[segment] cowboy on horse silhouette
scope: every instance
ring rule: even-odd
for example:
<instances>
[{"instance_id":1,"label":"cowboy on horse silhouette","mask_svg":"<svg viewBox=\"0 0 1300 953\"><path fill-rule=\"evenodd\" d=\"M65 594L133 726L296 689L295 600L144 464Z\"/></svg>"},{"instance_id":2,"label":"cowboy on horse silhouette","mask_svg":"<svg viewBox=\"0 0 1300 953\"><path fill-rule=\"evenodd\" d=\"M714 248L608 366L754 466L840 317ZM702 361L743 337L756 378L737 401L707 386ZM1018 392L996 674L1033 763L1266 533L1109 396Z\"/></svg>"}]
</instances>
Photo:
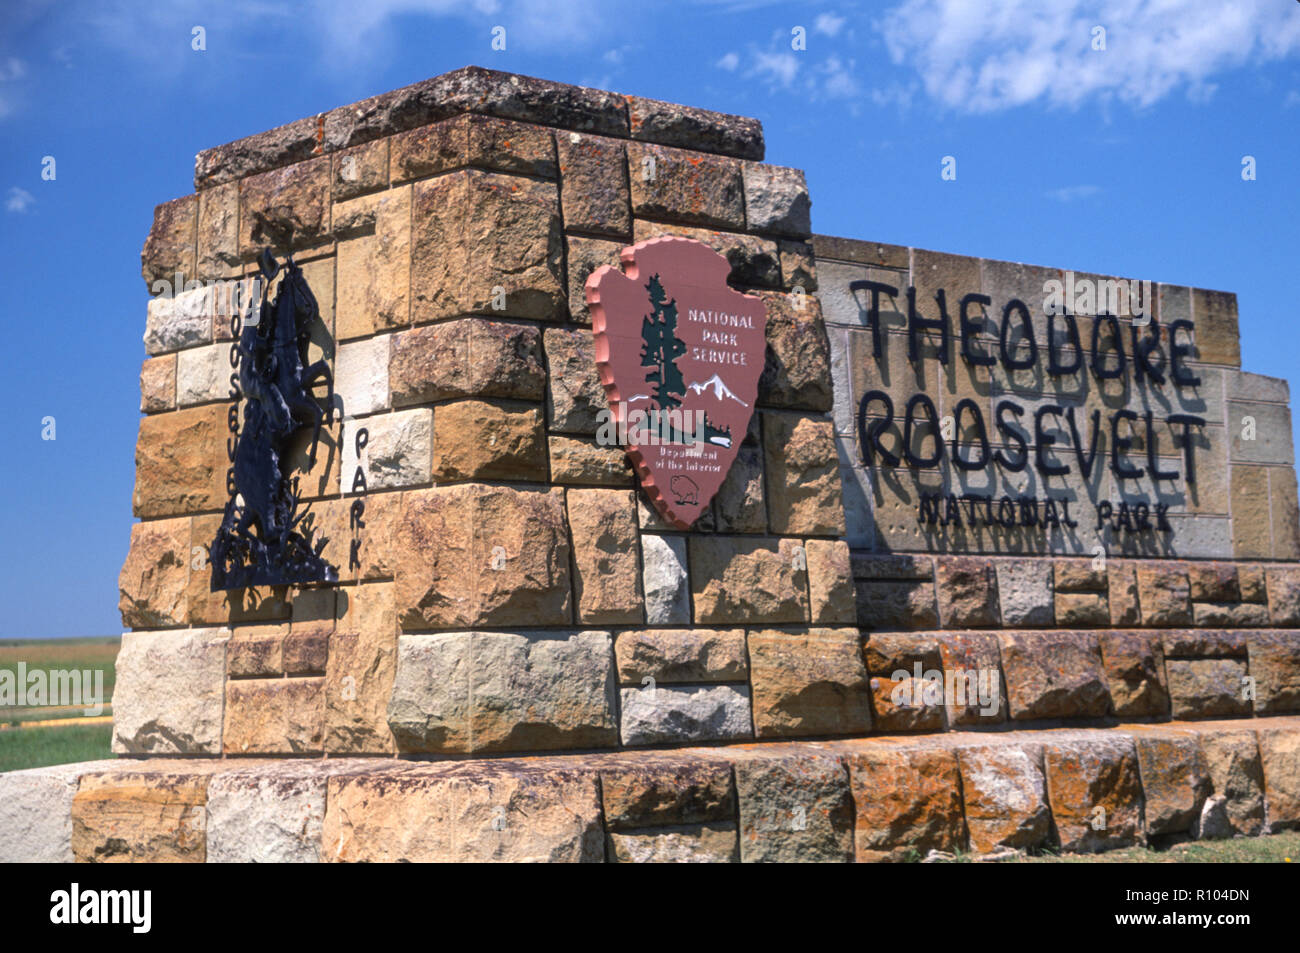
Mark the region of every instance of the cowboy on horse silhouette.
<instances>
[{"instance_id":1,"label":"cowboy on horse silhouette","mask_svg":"<svg viewBox=\"0 0 1300 953\"><path fill-rule=\"evenodd\" d=\"M314 467L322 425L333 422L333 379L324 359L308 365L304 356L311 328L319 316L317 302L300 269L289 255L281 267L268 248L263 250L259 260L263 289L258 320L244 324L239 335L239 389L245 401L244 424L233 453L230 484L233 490L212 548L212 591L258 585L279 585L337 581L337 571L319 556L328 540L320 538L313 547L298 529L308 510L298 511L299 478L289 478L285 463L293 436L305 425L313 426L308 468ZM327 385L327 410L323 410L310 391L319 380ZM283 275L274 303L266 297L271 283L282 270Z\"/></svg>"}]
</instances>

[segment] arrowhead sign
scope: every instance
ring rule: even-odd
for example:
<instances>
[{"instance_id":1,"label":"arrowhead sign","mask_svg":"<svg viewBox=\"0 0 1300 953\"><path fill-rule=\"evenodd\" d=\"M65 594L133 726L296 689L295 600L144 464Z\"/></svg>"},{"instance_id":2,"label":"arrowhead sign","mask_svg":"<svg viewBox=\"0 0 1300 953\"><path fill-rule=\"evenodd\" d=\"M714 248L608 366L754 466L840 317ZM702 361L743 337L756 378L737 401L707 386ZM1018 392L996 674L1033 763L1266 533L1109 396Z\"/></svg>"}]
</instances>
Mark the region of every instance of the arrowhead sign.
<instances>
[{"instance_id":1,"label":"arrowhead sign","mask_svg":"<svg viewBox=\"0 0 1300 953\"><path fill-rule=\"evenodd\" d=\"M663 518L678 529L688 529L705 510L728 473L748 430L766 357L766 309L762 299L737 292L726 285L731 266L725 257L698 241L670 236L642 241L621 251L622 271L607 265L590 274L584 289L592 319L597 367L612 411L611 426L601 429L606 444L611 436L624 446L646 493Z\"/></svg>"}]
</instances>

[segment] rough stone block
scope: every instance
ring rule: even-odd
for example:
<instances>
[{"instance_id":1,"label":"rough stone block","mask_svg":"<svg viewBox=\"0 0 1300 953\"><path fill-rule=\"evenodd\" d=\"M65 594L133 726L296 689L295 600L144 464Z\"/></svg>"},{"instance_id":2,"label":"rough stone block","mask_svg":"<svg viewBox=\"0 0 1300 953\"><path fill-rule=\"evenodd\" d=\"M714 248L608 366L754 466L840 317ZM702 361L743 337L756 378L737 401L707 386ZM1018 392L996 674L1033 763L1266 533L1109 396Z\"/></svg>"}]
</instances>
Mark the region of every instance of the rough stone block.
<instances>
[{"instance_id":1,"label":"rough stone block","mask_svg":"<svg viewBox=\"0 0 1300 953\"><path fill-rule=\"evenodd\" d=\"M614 703L615 678L609 632L597 631L566 632L540 631L519 633L470 632L404 636L399 640L397 672L387 713L390 726L402 751L435 752L524 751L612 746L617 740Z\"/></svg>"},{"instance_id":2,"label":"rough stone block","mask_svg":"<svg viewBox=\"0 0 1300 953\"><path fill-rule=\"evenodd\" d=\"M833 428L830 421L781 414L763 413L762 425L766 459L766 481L769 525L776 534L843 536L845 529L838 464Z\"/></svg>"},{"instance_id":3,"label":"rough stone block","mask_svg":"<svg viewBox=\"0 0 1300 953\"><path fill-rule=\"evenodd\" d=\"M234 628L226 649L227 677L232 679L241 678L278 678L284 674L283 655L284 641L289 632L289 624L274 625L240 626Z\"/></svg>"},{"instance_id":4,"label":"rough stone block","mask_svg":"<svg viewBox=\"0 0 1300 953\"><path fill-rule=\"evenodd\" d=\"M1108 683L1096 637L1090 633L1042 632L999 632L1002 664L1005 675L1010 717L1015 720L1069 717L1098 717L1106 715L1110 709Z\"/></svg>"},{"instance_id":5,"label":"rough stone block","mask_svg":"<svg viewBox=\"0 0 1300 953\"><path fill-rule=\"evenodd\" d=\"M759 120L634 96L625 96L631 137L636 140L653 142L734 156L745 159L762 160L764 147L762 127Z\"/></svg>"},{"instance_id":6,"label":"rough stone block","mask_svg":"<svg viewBox=\"0 0 1300 953\"><path fill-rule=\"evenodd\" d=\"M1143 798L1139 766L1132 739L1126 736L1113 737L1093 736L1086 740L1051 742L1044 745L1044 763L1049 800L1062 851L1086 853L1135 846L1144 843L1142 827Z\"/></svg>"},{"instance_id":7,"label":"rough stone block","mask_svg":"<svg viewBox=\"0 0 1300 953\"><path fill-rule=\"evenodd\" d=\"M1145 717L1164 717L1170 712L1170 701L1165 675L1165 658L1160 637L1151 633L1121 630L1099 633L1098 637L1112 702L1114 714L1122 718Z\"/></svg>"},{"instance_id":8,"label":"rough stone block","mask_svg":"<svg viewBox=\"0 0 1300 953\"><path fill-rule=\"evenodd\" d=\"M567 311L563 280L563 242L556 186L552 183L467 169L415 184L411 276L412 316L414 323L425 323L445 317L474 314L549 320L560 318Z\"/></svg>"},{"instance_id":9,"label":"rough stone block","mask_svg":"<svg viewBox=\"0 0 1300 953\"><path fill-rule=\"evenodd\" d=\"M220 760L155 762L136 766L121 765L110 770L85 774L73 799L71 845L76 862L124 862L203 863L206 856L206 790L210 776L225 765Z\"/></svg>"},{"instance_id":10,"label":"rough stone block","mask_svg":"<svg viewBox=\"0 0 1300 953\"><path fill-rule=\"evenodd\" d=\"M412 189L403 187L338 204L334 208L335 228L340 238L337 255L337 306L336 339L343 341L407 325L410 321L411 216Z\"/></svg>"},{"instance_id":11,"label":"rough stone block","mask_svg":"<svg viewBox=\"0 0 1300 953\"><path fill-rule=\"evenodd\" d=\"M566 491L568 520L573 544L574 579L578 620L585 624L624 623L641 623L643 619L641 576L637 556L637 524L633 494L624 490L600 489L570 489Z\"/></svg>"},{"instance_id":12,"label":"rough stone block","mask_svg":"<svg viewBox=\"0 0 1300 953\"><path fill-rule=\"evenodd\" d=\"M1265 790L1266 821L1270 832L1300 828L1300 730L1293 724L1285 726L1261 726L1257 733Z\"/></svg>"},{"instance_id":13,"label":"rough stone block","mask_svg":"<svg viewBox=\"0 0 1300 953\"><path fill-rule=\"evenodd\" d=\"M621 689L621 740L623 745L676 744L747 739L753 736L748 687L741 685L667 687L656 685Z\"/></svg>"},{"instance_id":14,"label":"rough stone block","mask_svg":"<svg viewBox=\"0 0 1300 953\"><path fill-rule=\"evenodd\" d=\"M349 588L347 610L330 639L325 685L325 749L328 754L391 754L397 749L387 722L387 707L395 678L398 634L393 583L372 583Z\"/></svg>"},{"instance_id":15,"label":"rough stone block","mask_svg":"<svg viewBox=\"0 0 1300 953\"><path fill-rule=\"evenodd\" d=\"M389 364L391 335L382 335L339 345L334 370L334 393L341 401L341 413L346 417L367 415L389 408Z\"/></svg>"},{"instance_id":16,"label":"rough stone block","mask_svg":"<svg viewBox=\"0 0 1300 953\"><path fill-rule=\"evenodd\" d=\"M339 151L332 156L332 175L333 199L337 202L388 187L389 141L379 140Z\"/></svg>"},{"instance_id":17,"label":"rough stone block","mask_svg":"<svg viewBox=\"0 0 1300 953\"><path fill-rule=\"evenodd\" d=\"M330 157L321 157L254 175L242 180L239 185L239 254L245 260L255 259L264 246L271 246L277 255L283 255L287 249L300 249L318 246L330 238L331 182Z\"/></svg>"},{"instance_id":18,"label":"rough stone block","mask_svg":"<svg viewBox=\"0 0 1300 953\"><path fill-rule=\"evenodd\" d=\"M635 215L688 224L743 230L745 225L744 196L740 162L730 158L632 141L626 146L632 208Z\"/></svg>"},{"instance_id":19,"label":"rough stone block","mask_svg":"<svg viewBox=\"0 0 1300 953\"><path fill-rule=\"evenodd\" d=\"M377 775L346 776L329 780L322 838L324 860L336 862L603 862L605 849L597 774L564 765L499 761L467 765L429 764Z\"/></svg>"},{"instance_id":20,"label":"rough stone block","mask_svg":"<svg viewBox=\"0 0 1300 953\"><path fill-rule=\"evenodd\" d=\"M631 235L632 229L625 145L623 141L570 132L556 132L555 140L562 183L562 209L565 227L572 230L612 235L622 238Z\"/></svg>"},{"instance_id":21,"label":"rough stone block","mask_svg":"<svg viewBox=\"0 0 1300 953\"><path fill-rule=\"evenodd\" d=\"M562 433L596 434L600 424L609 415L609 405L596 368L594 341L588 329L547 329L544 336L544 345L550 370L549 379L548 414L551 429Z\"/></svg>"},{"instance_id":22,"label":"rough stone block","mask_svg":"<svg viewBox=\"0 0 1300 953\"><path fill-rule=\"evenodd\" d=\"M808 620L807 569L803 548L795 539L757 540L748 538L689 536L688 541L689 564L696 622L704 624L767 623L802 623Z\"/></svg>"},{"instance_id":23,"label":"rough stone block","mask_svg":"<svg viewBox=\"0 0 1300 953\"><path fill-rule=\"evenodd\" d=\"M1229 824L1235 833L1253 837L1261 832L1265 820L1264 801L1264 779L1256 733L1253 728L1244 728L1236 731L1222 730L1207 731L1200 734L1201 747L1211 779L1215 795L1225 798L1225 809Z\"/></svg>"},{"instance_id":24,"label":"rough stone block","mask_svg":"<svg viewBox=\"0 0 1300 953\"><path fill-rule=\"evenodd\" d=\"M428 484L432 478L433 432L432 409L414 408L375 416L352 422L351 433L344 432L339 475L340 492L347 495ZM356 436L363 428L367 434L359 453ZM357 480L358 470L364 475L364 486Z\"/></svg>"},{"instance_id":25,"label":"rough stone block","mask_svg":"<svg viewBox=\"0 0 1300 953\"><path fill-rule=\"evenodd\" d=\"M1172 702L1172 714L1175 719L1183 719L1250 714L1251 702L1243 697L1246 685L1247 667L1244 661L1224 658L1206 658L1202 659L1166 659L1166 670Z\"/></svg>"},{"instance_id":26,"label":"rough stone block","mask_svg":"<svg viewBox=\"0 0 1300 953\"><path fill-rule=\"evenodd\" d=\"M941 557L936 560L936 587L941 621L945 628L968 628L998 625L998 579L993 567L988 560L975 557Z\"/></svg>"},{"instance_id":27,"label":"rough stone block","mask_svg":"<svg viewBox=\"0 0 1300 953\"><path fill-rule=\"evenodd\" d=\"M176 409L176 375L177 359L175 354L159 357L146 359L143 363L140 378L141 395L140 408L141 413L155 413Z\"/></svg>"},{"instance_id":28,"label":"rough stone block","mask_svg":"<svg viewBox=\"0 0 1300 953\"><path fill-rule=\"evenodd\" d=\"M153 356L211 343L213 339L214 294L210 285L186 290L174 289L169 293L163 293L149 299L144 340L146 352Z\"/></svg>"},{"instance_id":29,"label":"rough stone block","mask_svg":"<svg viewBox=\"0 0 1300 953\"><path fill-rule=\"evenodd\" d=\"M882 746L853 752L847 759L856 809L855 832L855 854L858 862L900 861L914 854L923 857L932 849L952 852L966 846L958 761L954 751L941 748Z\"/></svg>"},{"instance_id":30,"label":"rough stone block","mask_svg":"<svg viewBox=\"0 0 1300 953\"><path fill-rule=\"evenodd\" d=\"M813 296L803 298L775 292L759 292L767 307L765 368L759 382L758 405L765 406L830 412L834 404L830 359L830 347L819 300Z\"/></svg>"},{"instance_id":31,"label":"rough stone block","mask_svg":"<svg viewBox=\"0 0 1300 953\"><path fill-rule=\"evenodd\" d=\"M996 564L997 587L1002 624L1011 627L1032 628L1050 626L1054 621L1053 564L1042 560L999 560Z\"/></svg>"},{"instance_id":32,"label":"rough stone block","mask_svg":"<svg viewBox=\"0 0 1300 953\"><path fill-rule=\"evenodd\" d=\"M619 447L603 447L589 439L552 434L547 440L549 454L551 481L555 484L626 487L634 484L634 476L624 451Z\"/></svg>"},{"instance_id":33,"label":"rough stone block","mask_svg":"<svg viewBox=\"0 0 1300 953\"><path fill-rule=\"evenodd\" d=\"M702 683L746 681L749 673L744 630L680 629L641 629L621 633L616 638L615 651L620 683L626 686L642 686L647 677L659 683Z\"/></svg>"},{"instance_id":34,"label":"rough stone block","mask_svg":"<svg viewBox=\"0 0 1300 953\"><path fill-rule=\"evenodd\" d=\"M220 754L225 672L225 647L231 631L223 627L149 632L124 633L116 664L113 748L114 753L147 754Z\"/></svg>"},{"instance_id":35,"label":"rough stone block","mask_svg":"<svg viewBox=\"0 0 1300 953\"><path fill-rule=\"evenodd\" d=\"M451 482L463 480L511 480L544 482L547 477L547 450L541 405L521 402L462 400L436 406L434 410L433 477L436 482Z\"/></svg>"},{"instance_id":36,"label":"rough stone block","mask_svg":"<svg viewBox=\"0 0 1300 953\"><path fill-rule=\"evenodd\" d=\"M1265 571L1268 603L1273 626L1300 626L1300 569L1270 567Z\"/></svg>"},{"instance_id":37,"label":"rough stone block","mask_svg":"<svg viewBox=\"0 0 1300 953\"><path fill-rule=\"evenodd\" d=\"M661 625L690 623L690 597L686 539L679 536L667 536L645 533L640 536L642 560L642 574L645 598L646 623L652 625Z\"/></svg>"},{"instance_id":38,"label":"rough stone block","mask_svg":"<svg viewBox=\"0 0 1300 953\"><path fill-rule=\"evenodd\" d=\"M477 318L463 318L401 332L393 337L388 376L394 407L467 397L541 400L545 394L546 373L541 351L541 335L536 327L526 324Z\"/></svg>"},{"instance_id":39,"label":"rough stone block","mask_svg":"<svg viewBox=\"0 0 1300 953\"><path fill-rule=\"evenodd\" d=\"M227 754L250 755L318 754L323 752L324 719L324 678L320 677L235 679L226 683L225 718L223 749Z\"/></svg>"},{"instance_id":40,"label":"rough stone block","mask_svg":"<svg viewBox=\"0 0 1300 953\"><path fill-rule=\"evenodd\" d=\"M1249 650L1249 672L1255 683L1254 708L1256 714L1275 714L1300 710L1300 632L1296 631L1250 633L1247 639Z\"/></svg>"},{"instance_id":41,"label":"rough stone block","mask_svg":"<svg viewBox=\"0 0 1300 953\"><path fill-rule=\"evenodd\" d=\"M855 593L848 544L841 540L808 540L805 545L809 577L811 623L828 625L841 624L854 624L857 620Z\"/></svg>"},{"instance_id":42,"label":"rough stone block","mask_svg":"<svg viewBox=\"0 0 1300 953\"><path fill-rule=\"evenodd\" d=\"M1203 806L1212 789L1210 774L1196 734L1158 730L1134 732L1133 738L1140 767L1142 790L1145 803L1145 825L1148 836L1183 832L1192 829L1201 815Z\"/></svg>"},{"instance_id":43,"label":"rough stone block","mask_svg":"<svg viewBox=\"0 0 1300 953\"><path fill-rule=\"evenodd\" d=\"M747 228L752 231L804 238L811 236L811 203L803 170L745 161L742 165Z\"/></svg>"},{"instance_id":44,"label":"rough stone block","mask_svg":"<svg viewBox=\"0 0 1300 953\"><path fill-rule=\"evenodd\" d=\"M563 625L572 622L572 597L570 589L570 549L564 515L563 490L521 490L508 487L464 484L403 493L400 526L394 542L395 583L399 618L404 629L448 628L478 625Z\"/></svg>"},{"instance_id":45,"label":"rough stone block","mask_svg":"<svg viewBox=\"0 0 1300 953\"><path fill-rule=\"evenodd\" d=\"M755 732L759 738L809 736L864 733L872 729L870 689L861 649L861 640L855 628L795 634L776 631L750 632L748 638Z\"/></svg>"},{"instance_id":46,"label":"rough stone block","mask_svg":"<svg viewBox=\"0 0 1300 953\"><path fill-rule=\"evenodd\" d=\"M739 863L737 828L736 823L714 823L636 832L613 832L609 834L609 861L617 863Z\"/></svg>"},{"instance_id":47,"label":"rough stone block","mask_svg":"<svg viewBox=\"0 0 1300 953\"><path fill-rule=\"evenodd\" d=\"M189 279L195 276L198 203L196 195L188 195L161 204L155 207L152 227L141 251L142 275L147 285L159 280L175 282L177 272Z\"/></svg>"},{"instance_id":48,"label":"rough stone block","mask_svg":"<svg viewBox=\"0 0 1300 953\"><path fill-rule=\"evenodd\" d=\"M648 754L602 759L599 766L605 822L610 831L734 820L736 816L736 795L730 762L697 754L685 755L674 752L658 757Z\"/></svg>"},{"instance_id":49,"label":"rough stone block","mask_svg":"<svg viewBox=\"0 0 1300 953\"><path fill-rule=\"evenodd\" d=\"M990 853L1004 848L1035 849L1047 844L1051 829L1051 815L1047 800L1040 748L1036 746L1006 744L963 747L958 752L965 817L972 853Z\"/></svg>"},{"instance_id":50,"label":"rough stone block","mask_svg":"<svg viewBox=\"0 0 1300 953\"><path fill-rule=\"evenodd\" d=\"M132 524L130 548L119 577L119 608L124 626L135 628L185 625L187 616L187 596L191 559L189 517L174 518Z\"/></svg>"},{"instance_id":51,"label":"rough stone block","mask_svg":"<svg viewBox=\"0 0 1300 953\"><path fill-rule=\"evenodd\" d=\"M859 580L855 582L858 624L870 629L927 629L938 625L934 584L932 580Z\"/></svg>"},{"instance_id":52,"label":"rough stone block","mask_svg":"<svg viewBox=\"0 0 1300 953\"><path fill-rule=\"evenodd\" d=\"M568 282L568 302L570 317L577 324L591 325L591 318L586 306L585 293L585 283L590 274L602 265L609 265L616 268L620 267L620 254L625 242L566 235L566 259Z\"/></svg>"},{"instance_id":53,"label":"rough stone block","mask_svg":"<svg viewBox=\"0 0 1300 953\"><path fill-rule=\"evenodd\" d=\"M854 803L845 766L839 757L809 751L784 753L756 748L739 755L734 765L740 816L740 849L742 862L850 862L853 858Z\"/></svg>"},{"instance_id":54,"label":"rough stone block","mask_svg":"<svg viewBox=\"0 0 1300 953\"><path fill-rule=\"evenodd\" d=\"M945 697L948 725L984 725L1002 723L1008 716L1000 664L999 642L993 633L967 633L945 633L936 637L944 673L952 685L952 703Z\"/></svg>"},{"instance_id":55,"label":"rough stone block","mask_svg":"<svg viewBox=\"0 0 1300 953\"><path fill-rule=\"evenodd\" d=\"M1177 627L1190 625L1193 621L1190 603L1190 584L1185 569L1154 565L1139 565L1136 570L1143 626Z\"/></svg>"},{"instance_id":56,"label":"rough stone block","mask_svg":"<svg viewBox=\"0 0 1300 953\"><path fill-rule=\"evenodd\" d=\"M227 408L219 403L165 414L153 415L141 418L135 456L136 474L133 507L134 514L145 519L221 510L227 498L225 479L229 464L225 446L227 435Z\"/></svg>"},{"instance_id":57,"label":"rough stone block","mask_svg":"<svg viewBox=\"0 0 1300 953\"><path fill-rule=\"evenodd\" d=\"M1054 603L1056 624L1061 627L1088 627L1105 626L1111 624L1111 616L1107 592L1061 592L1056 594Z\"/></svg>"}]
</instances>

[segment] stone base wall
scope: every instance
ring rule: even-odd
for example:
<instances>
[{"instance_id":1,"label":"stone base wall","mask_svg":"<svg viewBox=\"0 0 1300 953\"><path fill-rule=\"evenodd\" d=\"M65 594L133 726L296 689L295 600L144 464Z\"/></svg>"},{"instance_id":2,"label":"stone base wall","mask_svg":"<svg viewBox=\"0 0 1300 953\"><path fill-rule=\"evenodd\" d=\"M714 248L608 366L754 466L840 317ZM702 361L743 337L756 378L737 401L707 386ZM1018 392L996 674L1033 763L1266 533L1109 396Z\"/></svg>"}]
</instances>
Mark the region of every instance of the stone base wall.
<instances>
[{"instance_id":1,"label":"stone base wall","mask_svg":"<svg viewBox=\"0 0 1300 953\"><path fill-rule=\"evenodd\" d=\"M367 861L784 862L906 861L942 853L1002 857L1008 850L1087 852L1151 844L1178 837L1220 838L1300 828L1300 718L1226 722L1002 733L955 732L944 736L774 743L638 752L422 763L367 759L258 761L161 759L68 765L0 775L0 824L9 835L0 840L0 861L339 862Z\"/></svg>"}]
</instances>

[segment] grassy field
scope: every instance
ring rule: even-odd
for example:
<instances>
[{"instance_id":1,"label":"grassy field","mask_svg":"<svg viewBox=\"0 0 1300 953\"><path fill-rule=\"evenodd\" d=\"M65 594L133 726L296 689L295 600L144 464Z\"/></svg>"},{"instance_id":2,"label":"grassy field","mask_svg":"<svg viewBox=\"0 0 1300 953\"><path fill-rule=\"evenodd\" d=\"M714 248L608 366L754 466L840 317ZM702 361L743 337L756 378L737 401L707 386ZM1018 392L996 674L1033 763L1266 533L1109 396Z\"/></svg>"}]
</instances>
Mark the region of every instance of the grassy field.
<instances>
[{"instance_id":1,"label":"grassy field","mask_svg":"<svg viewBox=\"0 0 1300 953\"><path fill-rule=\"evenodd\" d=\"M1300 832L1286 832L1273 835L1258 837L1181 843L1162 850L1135 848L1111 851L1093 855L1045 855L1024 858L1019 862L1036 863L1300 863Z\"/></svg>"},{"instance_id":2,"label":"grassy field","mask_svg":"<svg viewBox=\"0 0 1300 953\"><path fill-rule=\"evenodd\" d=\"M35 670L97 670L102 672L104 708L100 719L85 718L85 706L0 707L0 771L113 757L110 752L111 723L103 717L112 715L111 701L115 675L114 663L120 644L118 636L83 639L19 640L0 640L0 670L17 674L19 663L24 663L28 672ZM59 725L29 726L31 722L65 721Z\"/></svg>"},{"instance_id":3,"label":"grassy field","mask_svg":"<svg viewBox=\"0 0 1300 953\"><path fill-rule=\"evenodd\" d=\"M101 637L86 639L15 640L0 640L0 671L18 672L19 663L25 663L27 671L52 669L102 672L104 701L106 705L111 701L115 678L114 664L120 645L120 637ZM24 721L83 717L85 706L43 707L0 707L0 725L9 725ZM104 714L111 714L111 707L106 707Z\"/></svg>"}]
</instances>

